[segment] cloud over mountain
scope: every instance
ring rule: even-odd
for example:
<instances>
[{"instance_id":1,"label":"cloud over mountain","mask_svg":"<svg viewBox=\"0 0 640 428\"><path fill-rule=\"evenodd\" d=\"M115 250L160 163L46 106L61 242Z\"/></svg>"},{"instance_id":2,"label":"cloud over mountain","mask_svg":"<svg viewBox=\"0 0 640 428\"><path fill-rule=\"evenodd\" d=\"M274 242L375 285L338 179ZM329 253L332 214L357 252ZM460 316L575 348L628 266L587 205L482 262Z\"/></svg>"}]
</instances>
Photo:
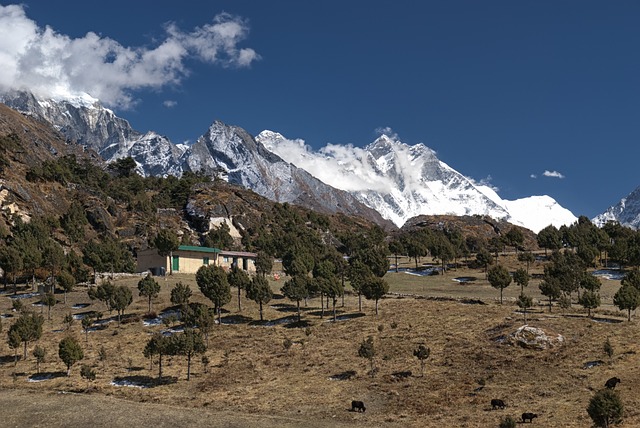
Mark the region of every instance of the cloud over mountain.
<instances>
[{"instance_id":1,"label":"cloud over mountain","mask_svg":"<svg viewBox=\"0 0 640 428\"><path fill-rule=\"evenodd\" d=\"M23 5L0 6L0 91L27 89L41 96L60 99L89 95L110 106L129 107L135 103L134 90L144 88L160 88L166 85L177 84L190 73L185 60L193 59L226 67L247 67L260 58L252 48L239 48L239 43L248 37L249 29L247 20L225 13L218 14L210 23L186 32L171 23L165 26L165 38L152 47L127 47L112 39L90 32L80 39L57 33L51 26L41 27L27 16Z\"/></svg>"}]
</instances>

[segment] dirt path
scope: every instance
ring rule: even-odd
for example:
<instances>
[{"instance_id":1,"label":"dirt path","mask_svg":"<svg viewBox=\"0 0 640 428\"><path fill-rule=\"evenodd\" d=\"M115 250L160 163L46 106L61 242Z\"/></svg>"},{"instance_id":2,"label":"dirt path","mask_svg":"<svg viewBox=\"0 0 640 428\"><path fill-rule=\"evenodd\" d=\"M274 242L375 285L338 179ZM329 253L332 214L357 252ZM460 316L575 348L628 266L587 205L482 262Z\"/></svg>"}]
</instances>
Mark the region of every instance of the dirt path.
<instances>
[{"instance_id":1,"label":"dirt path","mask_svg":"<svg viewBox=\"0 0 640 428\"><path fill-rule=\"evenodd\" d=\"M253 427L260 428L283 427L347 427L355 424L343 424L332 421L309 420L267 415L246 414L226 412L197 408L190 409L150 403L138 403L96 394L55 393L5 389L0 391L0 407L2 411L2 427L66 427L70 428L91 426L95 428L110 428L140 426L167 427L175 428L180 426L197 427L226 427L230 428Z\"/></svg>"}]
</instances>

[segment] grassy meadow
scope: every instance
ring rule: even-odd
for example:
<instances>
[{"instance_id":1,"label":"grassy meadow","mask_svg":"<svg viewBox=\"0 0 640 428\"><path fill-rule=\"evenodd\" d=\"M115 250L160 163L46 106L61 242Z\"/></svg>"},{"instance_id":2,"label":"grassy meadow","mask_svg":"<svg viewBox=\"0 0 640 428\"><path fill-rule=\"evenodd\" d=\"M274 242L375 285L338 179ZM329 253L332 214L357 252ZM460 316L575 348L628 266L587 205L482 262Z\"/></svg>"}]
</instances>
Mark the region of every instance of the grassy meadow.
<instances>
[{"instance_id":1,"label":"grassy meadow","mask_svg":"<svg viewBox=\"0 0 640 428\"><path fill-rule=\"evenodd\" d=\"M100 302L89 300L86 287L79 286L53 307L39 343L47 352L39 371L45 380L34 382L36 364L31 343L27 360L14 361L14 351L6 344L6 332L12 323L10 290L0 297L3 339L0 343L0 402L5 426L138 426L305 427L375 426L408 427L496 427L506 414L519 419L523 412L538 413L535 425L549 427L587 427L592 425L585 409L592 395L613 375L623 379L618 386L625 408L624 426L640 426L640 394L634 386L640 381L640 330L637 319L627 323L625 314L611 304L620 281L603 280L602 305L590 320L577 304L563 313L556 305L550 313L538 289L539 279L532 279L525 292L535 299L527 324L564 337L564 344L547 350L528 350L502 341L523 324L523 316L514 301L521 289L513 282L504 292L504 303L499 305L499 292L489 285L482 270L459 267L437 276L419 276L404 271L387 273L391 293L379 303L380 314L374 315L374 302L363 300L363 312L358 311L358 297L348 292L343 306L338 302L339 321L332 323L330 313L320 318L320 299L309 299L303 310L303 323L291 324L296 304L277 294L284 280L272 281L275 297L265 308L265 323L259 323L258 305L242 297L242 312L238 312L235 288L222 316L224 324L213 326L206 355L210 363L205 367L199 355L193 359L191 381L186 381L187 357L164 357L163 366L164 382L156 382L158 365L143 356L143 348L153 332L168 330L167 325L144 325L148 299L138 296L136 276L117 278L115 282L133 287L134 301L120 326ZM162 286L160 295L153 302L153 311L159 314L170 306L170 289L179 281L192 286L193 300L211 304L199 292L193 275L178 275L157 279ZM58 354L58 342L66 335L74 335L84 347L84 359L72 367L70 378ZM103 325L85 335L78 320L67 329L62 320L67 313L78 315L91 310L103 311ZM373 337L375 374L371 377L369 361L358 356L359 344L369 336ZM431 348L423 376L413 352L420 343ZM94 367L97 380L89 382L79 376L82 363ZM366 413L350 412L351 400L362 400L367 408ZM32 306L39 297L23 298L26 305L47 317L47 308ZM491 410L492 398L502 398L508 406L503 410ZM513 254L499 259L513 271L518 265ZM615 349L610 359L602 349L607 338ZM414 268L414 261L401 259L400 269ZM531 273L542 273L541 263L531 265ZM473 281L460 283L454 278L475 277ZM130 382L133 386L115 385L114 380ZM595 367L585 368L586 362L600 361ZM398 375L411 370L410 376Z\"/></svg>"}]
</instances>

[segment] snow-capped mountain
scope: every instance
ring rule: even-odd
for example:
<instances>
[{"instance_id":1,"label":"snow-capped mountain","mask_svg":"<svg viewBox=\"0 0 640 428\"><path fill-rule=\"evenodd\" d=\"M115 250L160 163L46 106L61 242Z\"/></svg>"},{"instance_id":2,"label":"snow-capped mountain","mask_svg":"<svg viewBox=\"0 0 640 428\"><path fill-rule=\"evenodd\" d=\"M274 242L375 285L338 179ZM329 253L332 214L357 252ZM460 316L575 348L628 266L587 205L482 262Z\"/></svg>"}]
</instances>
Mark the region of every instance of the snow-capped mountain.
<instances>
[{"instance_id":1,"label":"snow-capped mountain","mask_svg":"<svg viewBox=\"0 0 640 428\"><path fill-rule=\"evenodd\" d=\"M50 123L69 140L95 151L107 162L123 157L131 156L137 162L137 171L142 175L181 175L181 159L184 149L171 143L167 138L152 132L142 134L131 127L128 121L117 116L110 110L102 106L98 100L87 95L79 97L57 100L39 98L29 92L21 91L0 94L0 102L22 113Z\"/></svg>"},{"instance_id":2,"label":"snow-capped mountain","mask_svg":"<svg viewBox=\"0 0 640 428\"><path fill-rule=\"evenodd\" d=\"M610 207L603 213L597 216L592 220L595 225L602 226L609 221L615 221L625 226L635 229L640 229L640 187L638 187L627 196L615 205Z\"/></svg>"},{"instance_id":3,"label":"snow-capped mountain","mask_svg":"<svg viewBox=\"0 0 640 428\"><path fill-rule=\"evenodd\" d=\"M202 172L248 188L274 201L295 203L327 213L342 213L362 216L381 224L390 221L401 227L407 219L420 215L485 215L526 227L536 232L550 224L558 226L575 222L577 218L548 196L536 196L515 201L502 200L492 189L477 184L438 159L432 150L421 144L410 146L391 136L383 135L364 149L351 146L330 145L318 152L311 151L301 140L289 140L276 132L264 131L254 138L241 128L216 122L192 145L177 145L155 132L139 133L130 124L89 96L61 100L41 99L27 92L11 92L0 96L0 101L21 112L51 123L69 140L94 150L107 162L129 156L133 158L141 175L179 176L185 171Z\"/></svg>"},{"instance_id":4,"label":"snow-capped mountain","mask_svg":"<svg viewBox=\"0 0 640 428\"><path fill-rule=\"evenodd\" d=\"M273 131L264 131L255 138L286 160L306 169L331 186L351 192L361 201L371 207L400 227L410 218L420 215L485 215L526 227L536 232L551 224L557 226L574 223L578 219L569 211L563 208L549 196L535 196L514 201L503 200L489 187L479 185L438 159L432 150L421 144L410 146L391 136L383 135L363 149L354 147L328 146L318 152L313 152L299 140L292 141Z\"/></svg>"},{"instance_id":5,"label":"snow-capped mountain","mask_svg":"<svg viewBox=\"0 0 640 428\"><path fill-rule=\"evenodd\" d=\"M206 133L187 149L183 157L183 170L202 171L209 175L218 176L229 182L248 188L269 199L280 202L288 202L305 206L326 213L343 213L359 215L380 224L385 223L381 215L359 201L349 193L327 185L306 171L287 162L267 149L243 129L216 121L211 126Z\"/></svg>"},{"instance_id":6,"label":"snow-capped mountain","mask_svg":"<svg viewBox=\"0 0 640 428\"><path fill-rule=\"evenodd\" d=\"M184 171L200 172L219 177L233 184L238 184L274 201L295 203L326 213L341 213L361 216L382 225L390 224L380 214L359 201L349 193L328 186L307 172L292 165L267 150L242 128L216 122L192 145L174 144L165 137L153 132L142 134L134 130L127 121L118 117L110 110L103 107L98 101L87 96L62 100L40 99L27 92L15 92L1 95L0 101L23 113L51 123L69 140L94 150L107 162L130 156L136 161L138 173L144 176L181 176Z\"/></svg>"}]
</instances>

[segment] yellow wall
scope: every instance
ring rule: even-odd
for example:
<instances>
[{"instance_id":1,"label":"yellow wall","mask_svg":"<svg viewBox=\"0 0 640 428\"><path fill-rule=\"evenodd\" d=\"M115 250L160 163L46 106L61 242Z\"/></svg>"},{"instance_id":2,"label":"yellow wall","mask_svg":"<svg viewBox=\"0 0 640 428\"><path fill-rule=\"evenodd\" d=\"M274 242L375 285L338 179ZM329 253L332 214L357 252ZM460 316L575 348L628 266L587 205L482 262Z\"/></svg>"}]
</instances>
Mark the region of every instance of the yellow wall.
<instances>
[{"instance_id":1,"label":"yellow wall","mask_svg":"<svg viewBox=\"0 0 640 428\"><path fill-rule=\"evenodd\" d=\"M230 270L234 261L237 263L238 267L245 270L250 273L255 273L255 262L254 258L237 255L220 255L216 253L208 253L197 251L178 250L172 253L173 258L178 257L179 268L173 271L177 273L191 273L195 274L200 267L206 264L203 259L208 256L208 264L221 266L226 270ZM137 252L137 272L146 272L153 268L157 268L164 267L166 275L172 271L173 263L170 257L163 257L157 254L157 249L148 249Z\"/></svg>"},{"instance_id":2,"label":"yellow wall","mask_svg":"<svg viewBox=\"0 0 640 428\"><path fill-rule=\"evenodd\" d=\"M196 273L199 268L206 264L215 265L217 254L215 253L207 253L181 250L173 253L174 258L179 256L179 269L175 272L184 273ZM208 263L204 263L204 258L208 258Z\"/></svg>"}]
</instances>

